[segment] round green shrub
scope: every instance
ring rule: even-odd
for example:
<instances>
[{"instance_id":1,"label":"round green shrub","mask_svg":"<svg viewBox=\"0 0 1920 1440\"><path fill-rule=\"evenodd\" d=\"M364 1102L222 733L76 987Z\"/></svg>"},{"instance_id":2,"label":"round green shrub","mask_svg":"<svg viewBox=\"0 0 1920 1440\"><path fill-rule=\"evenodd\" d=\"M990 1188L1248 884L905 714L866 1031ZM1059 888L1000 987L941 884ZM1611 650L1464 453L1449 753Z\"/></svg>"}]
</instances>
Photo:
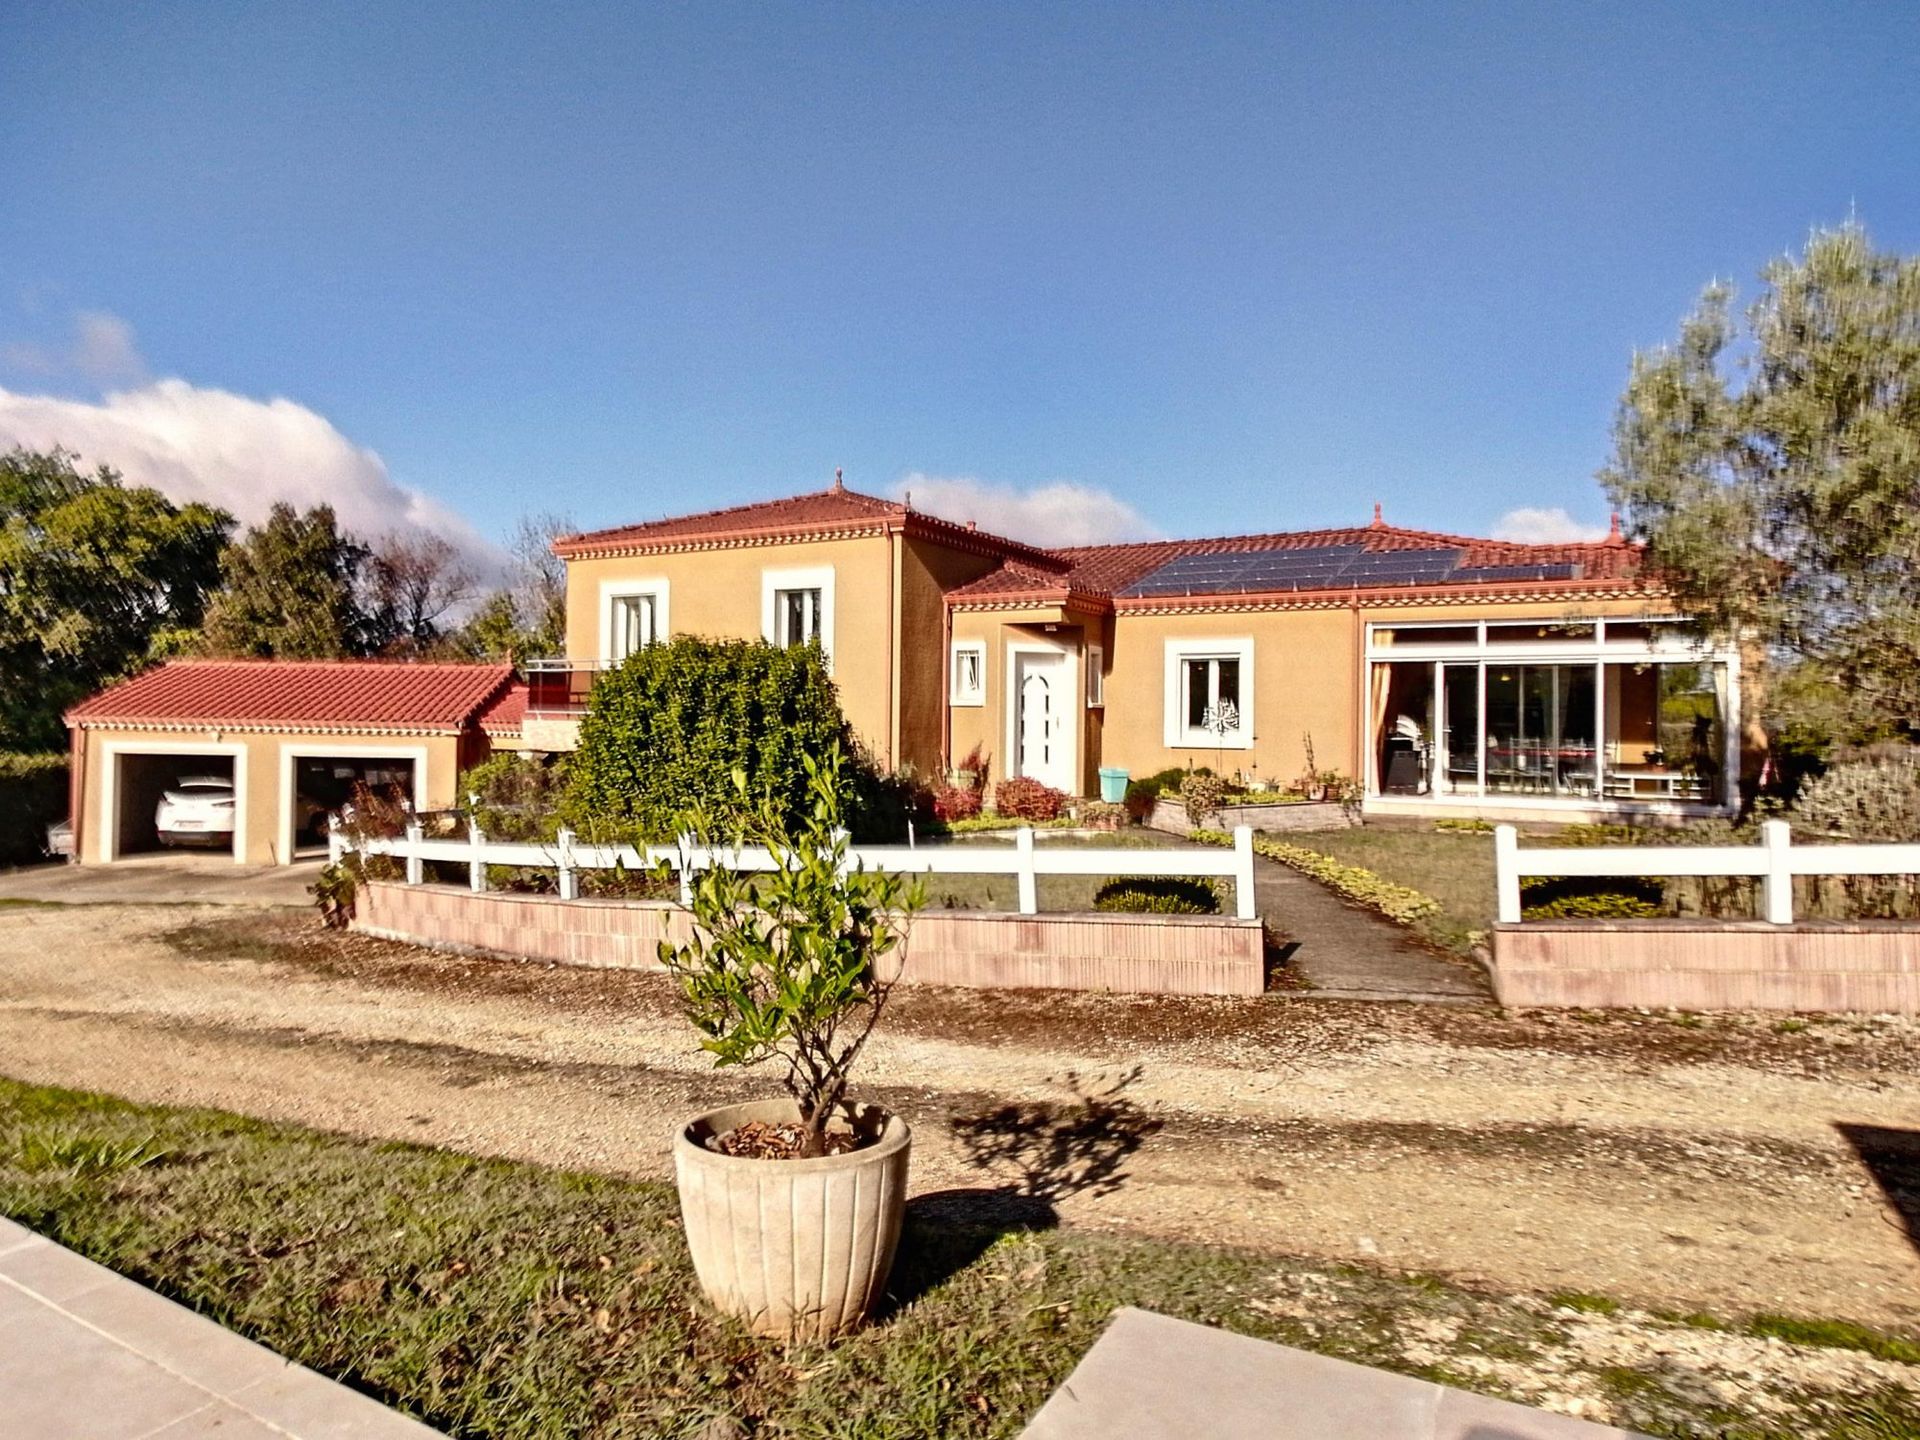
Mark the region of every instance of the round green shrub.
<instances>
[{"instance_id":1,"label":"round green shrub","mask_svg":"<svg viewBox=\"0 0 1920 1440\"><path fill-rule=\"evenodd\" d=\"M1220 913L1219 894L1209 882L1183 877L1124 877L1108 881L1096 891L1093 904L1096 911L1130 913L1210 915Z\"/></svg>"},{"instance_id":2,"label":"round green shrub","mask_svg":"<svg viewBox=\"0 0 1920 1440\"><path fill-rule=\"evenodd\" d=\"M659 843L679 833L691 811L702 807L722 829L744 816L743 799L732 778L737 770L745 775L747 802L770 796L787 823L798 824L810 808L803 756L841 756L835 780L845 798L857 802L862 789L881 790L883 785L859 786L853 743L820 648L683 636L642 648L596 683L568 774L567 817L585 838L636 838Z\"/></svg>"},{"instance_id":3,"label":"round green shrub","mask_svg":"<svg viewBox=\"0 0 1920 1440\"><path fill-rule=\"evenodd\" d=\"M1661 914L1665 888L1658 879L1614 877L1538 877L1522 881L1523 920L1579 920L1655 918Z\"/></svg>"}]
</instances>

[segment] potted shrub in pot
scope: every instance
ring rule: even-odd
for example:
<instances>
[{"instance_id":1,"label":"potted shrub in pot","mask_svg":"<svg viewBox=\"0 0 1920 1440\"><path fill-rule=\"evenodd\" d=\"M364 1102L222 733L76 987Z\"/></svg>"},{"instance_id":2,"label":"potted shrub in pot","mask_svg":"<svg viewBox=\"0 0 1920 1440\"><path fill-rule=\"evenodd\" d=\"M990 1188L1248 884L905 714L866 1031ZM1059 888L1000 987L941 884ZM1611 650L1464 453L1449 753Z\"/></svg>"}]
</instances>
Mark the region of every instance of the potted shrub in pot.
<instances>
[{"instance_id":1,"label":"potted shrub in pot","mask_svg":"<svg viewBox=\"0 0 1920 1440\"><path fill-rule=\"evenodd\" d=\"M785 1097L731 1105L696 1116L676 1133L673 1151L686 1236L701 1286L714 1306L743 1320L756 1332L789 1339L824 1340L856 1328L882 1293L900 1233L911 1141L906 1121L876 1106L847 1101L849 1075L887 1004L913 914L924 903L920 885L851 864L838 787L838 757L807 761L812 810L790 825L771 803L753 809L730 842L766 846L775 864L758 878L720 865L700 872L692 888L692 936L685 944L660 943L659 957L680 983L688 1015L718 1066L774 1064L784 1069ZM716 827L696 821L695 834L712 844Z\"/></svg>"}]
</instances>

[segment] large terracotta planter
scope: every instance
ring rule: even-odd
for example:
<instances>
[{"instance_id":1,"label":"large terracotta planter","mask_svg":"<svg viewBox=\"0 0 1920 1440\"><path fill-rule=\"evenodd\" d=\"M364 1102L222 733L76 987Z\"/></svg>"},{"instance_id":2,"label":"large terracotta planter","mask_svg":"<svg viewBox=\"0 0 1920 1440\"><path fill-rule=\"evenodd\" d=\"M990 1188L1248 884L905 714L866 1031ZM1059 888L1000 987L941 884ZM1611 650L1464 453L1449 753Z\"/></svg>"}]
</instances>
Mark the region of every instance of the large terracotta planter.
<instances>
[{"instance_id":1,"label":"large terracotta planter","mask_svg":"<svg viewBox=\"0 0 1920 1440\"><path fill-rule=\"evenodd\" d=\"M751 1122L791 1123L798 1115L792 1100L778 1099L728 1106L698 1116L675 1136L676 1173L686 1237L701 1287L716 1308L742 1319L759 1335L820 1341L854 1330L881 1296L897 1246L906 1194L911 1135L906 1122L877 1106L853 1105L847 1112L856 1131L879 1138L848 1154L798 1160L766 1160L731 1156L705 1148L705 1140Z\"/></svg>"}]
</instances>

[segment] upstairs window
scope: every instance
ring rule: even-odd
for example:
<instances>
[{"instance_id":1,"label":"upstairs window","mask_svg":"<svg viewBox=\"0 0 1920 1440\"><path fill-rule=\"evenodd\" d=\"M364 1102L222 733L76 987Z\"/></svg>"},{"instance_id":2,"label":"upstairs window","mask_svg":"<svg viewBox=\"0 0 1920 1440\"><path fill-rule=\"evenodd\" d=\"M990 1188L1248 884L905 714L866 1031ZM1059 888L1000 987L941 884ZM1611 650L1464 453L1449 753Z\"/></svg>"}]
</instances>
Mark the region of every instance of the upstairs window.
<instances>
[{"instance_id":1,"label":"upstairs window","mask_svg":"<svg viewBox=\"0 0 1920 1440\"><path fill-rule=\"evenodd\" d=\"M609 659L621 661L659 639L655 596L649 594L615 596L611 603L612 630Z\"/></svg>"},{"instance_id":2,"label":"upstairs window","mask_svg":"<svg viewBox=\"0 0 1920 1440\"><path fill-rule=\"evenodd\" d=\"M821 639L822 591L818 588L782 589L775 592L776 643L784 647L802 645Z\"/></svg>"}]
</instances>

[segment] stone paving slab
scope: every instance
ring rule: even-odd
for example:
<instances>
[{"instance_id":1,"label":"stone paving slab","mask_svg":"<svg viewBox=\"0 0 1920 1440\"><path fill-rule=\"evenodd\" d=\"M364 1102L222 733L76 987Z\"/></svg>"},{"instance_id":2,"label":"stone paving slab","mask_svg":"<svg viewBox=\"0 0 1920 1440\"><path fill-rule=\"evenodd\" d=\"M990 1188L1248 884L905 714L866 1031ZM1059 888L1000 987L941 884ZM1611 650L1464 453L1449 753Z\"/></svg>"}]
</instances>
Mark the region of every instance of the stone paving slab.
<instances>
[{"instance_id":1,"label":"stone paving slab","mask_svg":"<svg viewBox=\"0 0 1920 1440\"><path fill-rule=\"evenodd\" d=\"M0 1397L5 1397L4 1433L9 1440L346 1440L431 1440L440 1433L260 1346L7 1220L0 1220Z\"/></svg>"},{"instance_id":2,"label":"stone paving slab","mask_svg":"<svg viewBox=\"0 0 1920 1440\"><path fill-rule=\"evenodd\" d=\"M1102 1336L1023 1432L1023 1440L1245 1440L1647 1440L1625 1431L1529 1408L1128 1307L1118 1310Z\"/></svg>"}]
</instances>

